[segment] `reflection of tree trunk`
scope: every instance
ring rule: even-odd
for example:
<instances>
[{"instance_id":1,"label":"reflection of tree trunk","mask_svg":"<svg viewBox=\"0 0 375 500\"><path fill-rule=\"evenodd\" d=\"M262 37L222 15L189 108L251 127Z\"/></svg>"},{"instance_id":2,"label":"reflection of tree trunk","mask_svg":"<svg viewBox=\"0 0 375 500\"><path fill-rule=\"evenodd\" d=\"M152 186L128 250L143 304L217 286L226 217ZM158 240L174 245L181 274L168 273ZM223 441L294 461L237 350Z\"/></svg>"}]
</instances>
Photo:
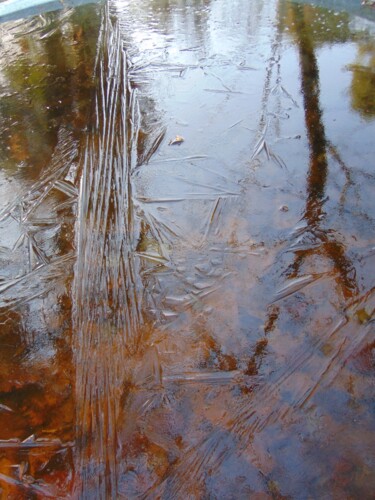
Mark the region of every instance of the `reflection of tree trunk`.
<instances>
[{"instance_id":1,"label":"reflection of tree trunk","mask_svg":"<svg viewBox=\"0 0 375 500\"><path fill-rule=\"evenodd\" d=\"M309 223L314 225L317 224L321 209L321 203L323 199L328 170L325 131L323 123L319 100L319 72L313 44L311 30L305 21L303 8L296 5L293 6L296 28L296 34L300 57L301 81L304 103L306 127L310 150L310 167L307 182L307 191L308 195L305 216Z\"/></svg>"},{"instance_id":2,"label":"reflection of tree trunk","mask_svg":"<svg viewBox=\"0 0 375 500\"><path fill-rule=\"evenodd\" d=\"M296 37L299 50L301 75L301 85L303 94L305 114L305 120L310 152L310 163L307 180L307 198L304 218L307 223L307 229L313 233L314 237L319 239L323 243L317 248L297 253L295 260L290 269L290 275L296 276L305 258L312 253L320 253L326 255L333 262L334 268L340 277L339 281L344 295L347 298L357 291L357 287L355 279L355 270L350 260L346 257L343 245L332 238L332 233L319 228L322 217L322 209L328 172L327 149L327 143L319 99L319 72L314 49L312 29L305 19L303 6L293 5L292 7L294 16Z\"/></svg>"}]
</instances>

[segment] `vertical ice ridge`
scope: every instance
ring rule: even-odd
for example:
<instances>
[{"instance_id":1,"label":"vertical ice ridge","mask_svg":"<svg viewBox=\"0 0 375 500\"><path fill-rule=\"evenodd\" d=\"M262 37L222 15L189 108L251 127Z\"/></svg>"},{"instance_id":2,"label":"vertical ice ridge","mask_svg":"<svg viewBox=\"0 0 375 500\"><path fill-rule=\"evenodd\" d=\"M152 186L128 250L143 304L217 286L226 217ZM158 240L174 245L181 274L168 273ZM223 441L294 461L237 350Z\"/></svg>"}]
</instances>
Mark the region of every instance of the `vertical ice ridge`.
<instances>
[{"instance_id":1,"label":"vertical ice ridge","mask_svg":"<svg viewBox=\"0 0 375 500\"><path fill-rule=\"evenodd\" d=\"M97 89L95 99L93 127L90 131L85 148L80 190L77 229L77 259L75 271L74 302L74 342L76 366L76 425L77 441L76 470L78 471L75 492L79 498L117 498L117 466L116 461L118 442L116 431L116 423L126 352L134 349L138 341L141 312L133 251L132 207L126 126L127 112L126 59L117 24L111 20L106 10L103 17L96 69Z\"/></svg>"}]
</instances>

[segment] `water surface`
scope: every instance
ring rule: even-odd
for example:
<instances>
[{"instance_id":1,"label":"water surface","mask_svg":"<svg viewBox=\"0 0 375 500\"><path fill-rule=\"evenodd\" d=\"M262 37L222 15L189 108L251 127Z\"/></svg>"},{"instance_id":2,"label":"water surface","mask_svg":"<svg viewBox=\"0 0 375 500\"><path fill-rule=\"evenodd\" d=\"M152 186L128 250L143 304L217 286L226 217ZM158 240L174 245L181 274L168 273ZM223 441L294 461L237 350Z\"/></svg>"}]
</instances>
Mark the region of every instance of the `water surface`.
<instances>
[{"instance_id":1,"label":"water surface","mask_svg":"<svg viewBox=\"0 0 375 500\"><path fill-rule=\"evenodd\" d=\"M375 67L372 8L345 5L341 11L301 2L228 0L122 0L76 7L0 24L0 337L0 492L6 498L370 498L375 490L374 349L374 317L375 211L374 207Z\"/></svg>"}]
</instances>

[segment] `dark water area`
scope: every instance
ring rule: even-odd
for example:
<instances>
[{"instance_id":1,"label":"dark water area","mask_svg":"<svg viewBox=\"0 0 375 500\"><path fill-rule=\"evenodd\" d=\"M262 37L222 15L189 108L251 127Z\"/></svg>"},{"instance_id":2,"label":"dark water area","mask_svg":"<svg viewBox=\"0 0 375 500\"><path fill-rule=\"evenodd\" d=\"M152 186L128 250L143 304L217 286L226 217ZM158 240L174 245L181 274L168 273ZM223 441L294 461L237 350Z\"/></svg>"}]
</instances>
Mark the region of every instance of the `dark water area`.
<instances>
[{"instance_id":1,"label":"dark water area","mask_svg":"<svg viewBox=\"0 0 375 500\"><path fill-rule=\"evenodd\" d=\"M375 490L375 235L375 39L374 8L347 1L327 3L326 7L308 2L228 0L110 0L106 3L84 5L0 23L0 497L5 499L84 498L336 499L373 497Z\"/></svg>"}]
</instances>

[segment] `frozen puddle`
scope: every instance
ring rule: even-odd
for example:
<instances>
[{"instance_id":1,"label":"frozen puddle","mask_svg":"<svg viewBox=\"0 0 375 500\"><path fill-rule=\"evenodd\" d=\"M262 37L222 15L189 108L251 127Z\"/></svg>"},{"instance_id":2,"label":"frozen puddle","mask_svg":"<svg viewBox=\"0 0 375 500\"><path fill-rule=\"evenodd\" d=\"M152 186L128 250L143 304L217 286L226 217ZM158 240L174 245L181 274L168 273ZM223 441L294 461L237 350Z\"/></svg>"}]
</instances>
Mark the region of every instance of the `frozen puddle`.
<instances>
[{"instance_id":1,"label":"frozen puddle","mask_svg":"<svg viewBox=\"0 0 375 500\"><path fill-rule=\"evenodd\" d=\"M372 165L375 124L372 18L367 7L330 9L306 3L282 1L125 1L69 6L32 17L18 9L17 19L0 24L0 260L0 491L4 498L282 498L368 497L375 489L374 420L371 397L374 393L374 205L372 200L375 178ZM0 3L0 18L4 21L8 2ZM354 23L351 15L362 16L363 24Z\"/></svg>"}]
</instances>

